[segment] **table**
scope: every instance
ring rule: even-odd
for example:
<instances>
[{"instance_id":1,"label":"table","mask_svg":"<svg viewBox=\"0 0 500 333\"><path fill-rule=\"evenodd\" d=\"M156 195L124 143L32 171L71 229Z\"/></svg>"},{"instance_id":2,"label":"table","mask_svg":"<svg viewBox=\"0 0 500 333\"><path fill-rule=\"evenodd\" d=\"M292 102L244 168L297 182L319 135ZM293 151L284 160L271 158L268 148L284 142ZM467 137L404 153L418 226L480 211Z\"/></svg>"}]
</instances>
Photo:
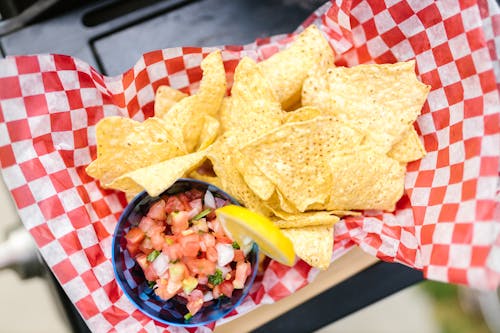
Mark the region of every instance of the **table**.
<instances>
[{"instance_id":1,"label":"table","mask_svg":"<svg viewBox=\"0 0 500 333\"><path fill-rule=\"evenodd\" d=\"M141 54L151 50L182 45L209 46L227 44L244 44L261 37L293 31L317 7L324 1L288 1L284 0L262 1L243 0L235 1L214 0L120 1L112 0L82 4L77 1L71 1L76 8L68 11L64 6L55 6L44 16L48 18L4 36L0 37L1 50L4 55L52 52L67 54L81 58L95 67L104 74L113 75L120 73L131 67ZM218 327L216 332L300 332L313 331L423 279L421 273L398 264L383 263L355 248L339 259L326 271L321 273L315 281L298 292L272 305L264 305L244 316ZM67 314L71 320L75 332L88 332L86 326L60 287L59 294L66 306Z\"/></svg>"}]
</instances>

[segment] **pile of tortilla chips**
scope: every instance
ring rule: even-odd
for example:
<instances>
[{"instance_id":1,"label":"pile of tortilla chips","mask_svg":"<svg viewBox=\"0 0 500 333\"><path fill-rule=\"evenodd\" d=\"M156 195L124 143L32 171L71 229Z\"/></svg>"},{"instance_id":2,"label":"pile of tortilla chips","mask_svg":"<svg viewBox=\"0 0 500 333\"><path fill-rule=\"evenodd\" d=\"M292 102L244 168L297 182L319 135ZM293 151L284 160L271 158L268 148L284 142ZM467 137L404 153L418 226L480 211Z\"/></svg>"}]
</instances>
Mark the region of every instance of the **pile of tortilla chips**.
<instances>
[{"instance_id":1,"label":"pile of tortilla chips","mask_svg":"<svg viewBox=\"0 0 500 333\"><path fill-rule=\"evenodd\" d=\"M352 210L374 209L392 211L403 193L406 163L422 158L425 151L412 124L420 113L430 88L416 79L413 61L393 64L356 66L352 68L335 67L333 51L318 29L313 25L298 36L289 48L259 63L247 58L242 58L235 70L231 96L226 96L226 76L220 52L212 52L202 62L203 77L198 92L190 96L166 86L158 87L155 100L155 116L141 123L122 117L103 118L96 126L97 159L87 167L88 174L100 180L102 187L124 191L129 199L144 189L152 196L160 194L178 178L187 176L207 181L227 191L247 207L271 218L292 241L297 255L313 266L326 269L330 262L333 244L333 226L342 216L360 214Z\"/></svg>"}]
</instances>

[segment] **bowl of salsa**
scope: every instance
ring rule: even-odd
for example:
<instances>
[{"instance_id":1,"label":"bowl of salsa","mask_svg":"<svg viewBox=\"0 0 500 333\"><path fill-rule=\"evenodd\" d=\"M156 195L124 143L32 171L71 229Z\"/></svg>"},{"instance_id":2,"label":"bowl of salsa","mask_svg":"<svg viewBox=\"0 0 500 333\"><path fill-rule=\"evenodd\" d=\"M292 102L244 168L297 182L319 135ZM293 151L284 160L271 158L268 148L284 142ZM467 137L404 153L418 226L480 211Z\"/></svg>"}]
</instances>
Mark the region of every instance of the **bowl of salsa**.
<instances>
[{"instance_id":1,"label":"bowl of salsa","mask_svg":"<svg viewBox=\"0 0 500 333\"><path fill-rule=\"evenodd\" d=\"M258 248L256 244L239 244L230 238L217 218L215 210L223 206L233 204L240 204L228 194L211 184L193 179L183 178L176 181L172 186L157 197L151 197L145 192L140 193L129 203L120 217L113 236L112 249L112 262L117 282L130 301L142 312L155 320L169 325L191 327L205 325L222 318L240 304L248 294L255 278L258 266Z\"/></svg>"}]
</instances>

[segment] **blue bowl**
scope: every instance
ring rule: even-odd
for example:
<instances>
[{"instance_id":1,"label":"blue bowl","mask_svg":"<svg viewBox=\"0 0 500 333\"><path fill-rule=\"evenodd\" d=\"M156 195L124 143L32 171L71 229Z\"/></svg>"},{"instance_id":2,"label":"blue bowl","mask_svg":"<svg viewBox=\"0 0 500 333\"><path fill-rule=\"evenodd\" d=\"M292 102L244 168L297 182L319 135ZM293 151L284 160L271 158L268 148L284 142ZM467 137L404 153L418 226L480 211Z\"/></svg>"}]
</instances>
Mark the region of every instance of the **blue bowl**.
<instances>
[{"instance_id":1,"label":"blue bowl","mask_svg":"<svg viewBox=\"0 0 500 333\"><path fill-rule=\"evenodd\" d=\"M258 248L255 243L247 257L252 267L252 271L243 289L235 289L231 298L223 297L206 302L203 308L187 321L183 317L187 312L185 299L178 295L167 301L160 299L149 286L141 268L131 256L126 248L126 241L125 236L132 226L136 226L142 218L148 211L150 206L160 198L158 197L151 197L146 192L142 192L129 203L122 214L115 229L112 244L112 262L115 275L119 285L131 302L141 311L148 316L162 323L173 326L194 327L208 324L222 318L240 304L248 294L254 281L258 268ZM171 195L187 191L194 188L203 191L210 190L214 195L229 200L232 204L240 204L228 194L211 184L194 179L180 178L172 186L160 195Z\"/></svg>"}]
</instances>

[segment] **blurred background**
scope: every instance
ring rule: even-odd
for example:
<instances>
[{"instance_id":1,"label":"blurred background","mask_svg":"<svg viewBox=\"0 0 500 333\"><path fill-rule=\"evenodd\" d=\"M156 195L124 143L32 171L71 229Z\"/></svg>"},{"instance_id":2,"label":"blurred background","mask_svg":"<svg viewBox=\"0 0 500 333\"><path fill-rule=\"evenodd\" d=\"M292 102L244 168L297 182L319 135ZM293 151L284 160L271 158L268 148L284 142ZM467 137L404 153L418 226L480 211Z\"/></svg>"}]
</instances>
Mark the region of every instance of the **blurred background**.
<instances>
[{"instance_id":1,"label":"blurred background","mask_svg":"<svg viewBox=\"0 0 500 333\"><path fill-rule=\"evenodd\" d=\"M243 0L234 1L214 0L111 0L105 1L85 0L0 0L0 57L16 54L51 53L69 54L80 58L97 68L102 74L115 75L131 67L142 54L151 50L182 45L206 46L249 43L260 37L291 32L325 1L321 0L273 0L265 1ZM461 287L426 281L405 289L369 306L317 331L321 333L404 332L449 333L496 333L500 332L498 293L482 293ZM68 316L67 310L70 304L62 302L58 285L42 263L29 236L21 225L3 180L0 184L0 270L0 311L2 319L0 333L18 333L25 332L54 333L71 332L79 318ZM342 307L340 300L331 306ZM378 281L370 281L374 286Z\"/></svg>"}]
</instances>

